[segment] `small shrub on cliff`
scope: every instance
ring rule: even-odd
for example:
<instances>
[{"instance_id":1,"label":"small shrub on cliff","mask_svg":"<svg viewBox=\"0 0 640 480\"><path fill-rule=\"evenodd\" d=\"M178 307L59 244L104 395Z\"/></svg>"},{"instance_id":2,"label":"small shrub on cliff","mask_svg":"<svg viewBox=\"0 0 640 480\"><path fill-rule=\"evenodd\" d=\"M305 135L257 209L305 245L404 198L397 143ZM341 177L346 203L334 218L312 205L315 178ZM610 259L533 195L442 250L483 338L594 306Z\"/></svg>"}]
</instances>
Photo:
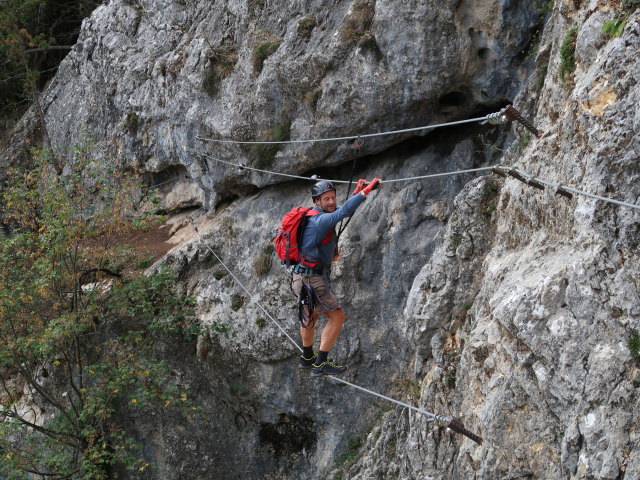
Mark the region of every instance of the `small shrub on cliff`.
<instances>
[{"instance_id":1,"label":"small shrub on cliff","mask_svg":"<svg viewBox=\"0 0 640 480\"><path fill-rule=\"evenodd\" d=\"M281 144L260 144L252 146L251 150L257 160L256 165L257 168L265 169L271 167L277 153L281 149ZM277 122L273 127L264 131L260 141L286 141L290 139L290 123L285 123Z\"/></svg>"},{"instance_id":2,"label":"small shrub on cliff","mask_svg":"<svg viewBox=\"0 0 640 480\"><path fill-rule=\"evenodd\" d=\"M568 31L560 48L560 58L559 75L562 81L564 82L567 76L575 71L576 65L575 56L576 42L578 30L575 26Z\"/></svg>"},{"instance_id":3,"label":"small shrub on cliff","mask_svg":"<svg viewBox=\"0 0 640 480\"><path fill-rule=\"evenodd\" d=\"M261 276L268 274L271 268L273 255L275 249L272 243L269 243L262 251L255 261L253 266L256 273Z\"/></svg>"},{"instance_id":4,"label":"small shrub on cliff","mask_svg":"<svg viewBox=\"0 0 640 480\"><path fill-rule=\"evenodd\" d=\"M319 100L322 95L322 90L323 89L319 88L308 92L304 95L304 101L313 108L315 109Z\"/></svg>"},{"instance_id":5,"label":"small shrub on cliff","mask_svg":"<svg viewBox=\"0 0 640 480\"><path fill-rule=\"evenodd\" d=\"M139 127L140 121L139 115L133 111L129 111L126 117L124 125L126 131L133 135L137 133Z\"/></svg>"},{"instance_id":6,"label":"small shrub on cliff","mask_svg":"<svg viewBox=\"0 0 640 480\"><path fill-rule=\"evenodd\" d=\"M640 7L640 0L623 0L621 4L622 10L621 15L605 22L604 23L601 29L602 33L606 34L612 37L616 37L621 36L629 18L636 8Z\"/></svg>"},{"instance_id":7,"label":"small shrub on cliff","mask_svg":"<svg viewBox=\"0 0 640 480\"><path fill-rule=\"evenodd\" d=\"M316 18L313 14L308 14L303 17L298 23L297 30L298 35L306 39L310 38L311 34L317 23Z\"/></svg>"},{"instance_id":8,"label":"small shrub on cliff","mask_svg":"<svg viewBox=\"0 0 640 480\"><path fill-rule=\"evenodd\" d=\"M263 317L258 317L256 320L256 325L260 328L264 328L267 324L267 319Z\"/></svg>"},{"instance_id":9,"label":"small shrub on cliff","mask_svg":"<svg viewBox=\"0 0 640 480\"><path fill-rule=\"evenodd\" d=\"M371 31L371 28L375 14L374 8L367 0L358 0L353 5L351 9L351 13L345 17L345 21L344 25L340 30L340 34L342 39L347 42L355 43L362 48L367 50L371 50L379 54L379 49L375 37Z\"/></svg>"},{"instance_id":10,"label":"small shrub on cliff","mask_svg":"<svg viewBox=\"0 0 640 480\"><path fill-rule=\"evenodd\" d=\"M221 82L232 73L238 60L238 56L237 52L233 47L221 46L213 49L209 59L209 63L203 74L203 88L209 95L214 96L218 93Z\"/></svg>"},{"instance_id":11,"label":"small shrub on cliff","mask_svg":"<svg viewBox=\"0 0 640 480\"><path fill-rule=\"evenodd\" d=\"M232 297L231 304L231 310L236 311L243 307L245 301L244 297L236 295Z\"/></svg>"},{"instance_id":12,"label":"small shrub on cliff","mask_svg":"<svg viewBox=\"0 0 640 480\"><path fill-rule=\"evenodd\" d=\"M622 35L624 28L626 24L626 16L621 16L607 21L603 24L601 29L602 33L606 34L612 37L617 37Z\"/></svg>"},{"instance_id":13,"label":"small shrub on cliff","mask_svg":"<svg viewBox=\"0 0 640 480\"><path fill-rule=\"evenodd\" d=\"M630 337L628 338L627 343L632 358L636 360L640 360L640 335L638 332L634 331Z\"/></svg>"},{"instance_id":14,"label":"small shrub on cliff","mask_svg":"<svg viewBox=\"0 0 640 480\"><path fill-rule=\"evenodd\" d=\"M263 32L259 43L254 47L253 52L252 59L254 71L259 74L263 67L264 61L270 56L277 51L282 42L280 38L276 37L270 32Z\"/></svg>"}]
</instances>

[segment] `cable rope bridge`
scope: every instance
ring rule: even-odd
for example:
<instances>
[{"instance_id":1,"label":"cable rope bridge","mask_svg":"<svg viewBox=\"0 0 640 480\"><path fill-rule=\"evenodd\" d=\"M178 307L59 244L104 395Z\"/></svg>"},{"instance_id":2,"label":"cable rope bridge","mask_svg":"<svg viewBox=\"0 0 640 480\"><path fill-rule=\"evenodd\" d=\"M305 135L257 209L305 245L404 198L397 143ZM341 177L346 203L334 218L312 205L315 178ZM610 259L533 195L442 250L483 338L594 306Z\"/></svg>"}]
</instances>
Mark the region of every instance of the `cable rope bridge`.
<instances>
[{"instance_id":1,"label":"cable rope bridge","mask_svg":"<svg viewBox=\"0 0 640 480\"><path fill-rule=\"evenodd\" d=\"M391 183L415 181L439 177L486 171L490 170L495 173L504 177L510 176L528 185L541 190L545 190L545 185L551 187L555 193L570 199L575 194L586 196L598 200L622 206L640 210L640 205L617 200L611 198L593 194L561 184L551 182L538 177L533 176L514 167L498 165L460 170L403 178L384 180L384 184ZM314 175L309 177L289 174L273 171L255 168L222 160L205 154L200 155L218 162L244 170L245 169L267 174L315 182L324 180L340 184L348 184L349 182L345 180L341 180L322 178Z\"/></svg>"},{"instance_id":2,"label":"cable rope bridge","mask_svg":"<svg viewBox=\"0 0 640 480\"><path fill-rule=\"evenodd\" d=\"M436 125L356 136L284 141L243 141L197 138L203 141L238 144L279 144L313 142L355 140L359 146L360 138L420 131L446 126L482 121L483 123L500 124L509 121L517 121L536 136L540 136L539 131L514 108L510 104L499 112L482 117ZM638 205L592 194L564 185L554 183L528 174L515 168L499 165L387 180L383 183L406 182L431 178L490 170L502 176L510 176L530 186L542 190L547 186L553 188L555 193L570 199L574 193L618 205L636 209L640 209ZM328 380L342 383L350 387L409 409L425 416L427 420L465 436L477 443L482 444L482 438L465 428L461 420L457 418L430 412L426 410L381 394L335 376L326 376ZM250 298L278 328L299 352L304 351L280 323L275 319L238 278L217 253L205 242L190 216L189 220L200 241L214 256ZM200 153L204 157L231 166L267 174L312 181L327 180L336 183L350 184L353 180L348 181L329 179L321 179L316 176L306 177L250 167L222 160Z\"/></svg>"},{"instance_id":3,"label":"cable rope bridge","mask_svg":"<svg viewBox=\"0 0 640 480\"><path fill-rule=\"evenodd\" d=\"M449 126L478 122L496 125L516 121L522 125L529 131L539 138L542 133L512 105L508 105L498 112L470 119L412 128L351 136L310 139L304 139L280 141L244 141L207 138L196 136L200 141L230 144L287 144L354 140L356 151L358 155L361 145L361 139L370 137L415 132ZM553 188L555 193L570 199L573 193L599 200L635 209L640 209L639 205L593 194L564 185L551 182L531 175L513 167L497 165L403 178L385 180L384 183L394 183L414 181L452 175L456 175L491 170L495 173L502 176L510 176L528 185L541 190L545 190L545 185ZM349 184L353 181L321 178L315 175L309 177L290 174L252 167L227 161L199 152L190 150L196 154L214 161L241 169L290 178L316 182L322 180L340 184Z\"/></svg>"},{"instance_id":4,"label":"cable rope bridge","mask_svg":"<svg viewBox=\"0 0 640 480\"><path fill-rule=\"evenodd\" d=\"M504 124L510 121L517 121L537 137L540 137L540 132L527 120L522 115L514 106L509 105L498 112L481 117L418 127L374 133L348 136L310 139L304 139L273 141L245 141L229 139L216 139L197 136L196 138L202 141L225 144L252 145L267 145L288 144L309 143L330 142L354 140L383 136L417 132L444 127L478 122L491 124L495 125Z\"/></svg>"},{"instance_id":5,"label":"cable rope bridge","mask_svg":"<svg viewBox=\"0 0 640 480\"><path fill-rule=\"evenodd\" d=\"M326 376L325 378L332 381L339 382L356 389L412 410L427 417L427 421L432 421L439 426L445 427L455 432L466 436L478 444L482 444L482 438L465 428L461 420L455 417L451 417L430 412L384 395L347 381L336 376ZM201 243L212 253L219 263L223 266L236 282L249 297L279 329L294 346L301 352L303 351L296 341L292 338L286 330L268 311L256 298L238 278L210 246L205 243L190 215L189 220Z\"/></svg>"}]
</instances>

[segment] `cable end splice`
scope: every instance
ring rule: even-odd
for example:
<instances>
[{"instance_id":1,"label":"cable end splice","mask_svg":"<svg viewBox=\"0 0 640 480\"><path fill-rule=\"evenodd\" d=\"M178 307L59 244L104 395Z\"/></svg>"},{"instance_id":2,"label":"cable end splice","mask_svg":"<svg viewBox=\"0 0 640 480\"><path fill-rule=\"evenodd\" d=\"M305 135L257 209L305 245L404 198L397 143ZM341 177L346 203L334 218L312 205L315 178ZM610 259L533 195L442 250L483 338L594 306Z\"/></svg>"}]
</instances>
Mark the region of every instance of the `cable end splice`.
<instances>
[{"instance_id":1,"label":"cable end splice","mask_svg":"<svg viewBox=\"0 0 640 480\"><path fill-rule=\"evenodd\" d=\"M447 426L451 430L455 432L463 435L469 438L473 441L479 445L482 445L483 439L469 430L465 428L461 420L453 416Z\"/></svg>"},{"instance_id":2,"label":"cable end splice","mask_svg":"<svg viewBox=\"0 0 640 480\"><path fill-rule=\"evenodd\" d=\"M526 119L524 117L518 110L511 105L509 105L502 109L500 113L507 117L511 122L516 121L523 125L526 129L532 133L538 138L540 138L541 134L533 124Z\"/></svg>"},{"instance_id":3,"label":"cable end splice","mask_svg":"<svg viewBox=\"0 0 640 480\"><path fill-rule=\"evenodd\" d=\"M464 427L464 425L460 419L456 417L449 417L442 415L435 415L435 420L438 425L445 427L455 432L463 435L469 438L479 445L482 445L483 439L469 430Z\"/></svg>"}]
</instances>

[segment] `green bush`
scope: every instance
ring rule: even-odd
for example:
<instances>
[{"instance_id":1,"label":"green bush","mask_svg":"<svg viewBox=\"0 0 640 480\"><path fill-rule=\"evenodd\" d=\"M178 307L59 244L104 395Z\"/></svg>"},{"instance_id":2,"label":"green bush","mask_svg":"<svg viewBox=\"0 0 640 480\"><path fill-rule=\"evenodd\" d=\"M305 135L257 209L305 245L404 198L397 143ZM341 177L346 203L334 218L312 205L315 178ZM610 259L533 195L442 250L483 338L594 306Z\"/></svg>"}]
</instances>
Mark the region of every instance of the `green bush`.
<instances>
[{"instance_id":1,"label":"green bush","mask_svg":"<svg viewBox=\"0 0 640 480\"><path fill-rule=\"evenodd\" d=\"M245 299L241 296L236 295L232 297L231 302L231 307L232 311L236 311L240 309L244 305Z\"/></svg>"},{"instance_id":2,"label":"green bush","mask_svg":"<svg viewBox=\"0 0 640 480\"><path fill-rule=\"evenodd\" d=\"M282 42L282 40L274 36L269 32L263 32L261 41L253 48L252 62L254 71L259 74L263 67L264 61L270 56L277 51Z\"/></svg>"},{"instance_id":3,"label":"green bush","mask_svg":"<svg viewBox=\"0 0 640 480\"><path fill-rule=\"evenodd\" d=\"M308 39L311 35L311 34L317 23L315 16L311 14L307 14L298 22L297 29L297 33L302 37Z\"/></svg>"},{"instance_id":4,"label":"green bush","mask_svg":"<svg viewBox=\"0 0 640 480\"><path fill-rule=\"evenodd\" d=\"M578 30L577 27L573 27L568 31L560 48L560 60L559 75L562 81L564 82L567 76L575 71L576 65L575 56L576 42Z\"/></svg>"},{"instance_id":5,"label":"green bush","mask_svg":"<svg viewBox=\"0 0 640 480\"><path fill-rule=\"evenodd\" d=\"M225 270L218 270L214 272L213 275L216 280L220 280L223 278L227 275L227 271Z\"/></svg>"},{"instance_id":6,"label":"green bush","mask_svg":"<svg viewBox=\"0 0 640 480\"><path fill-rule=\"evenodd\" d=\"M256 323L258 327L263 328L267 325L267 319L263 317L259 317L256 319Z\"/></svg>"},{"instance_id":7,"label":"green bush","mask_svg":"<svg viewBox=\"0 0 640 480\"><path fill-rule=\"evenodd\" d=\"M626 24L626 16L622 16L610 20L603 23L602 30L601 28L602 33L606 34L612 37L617 37L622 35L624 28Z\"/></svg>"},{"instance_id":8,"label":"green bush","mask_svg":"<svg viewBox=\"0 0 640 480\"><path fill-rule=\"evenodd\" d=\"M140 121L139 115L135 111L131 111L127 113L125 121L125 130L134 136L137 132L139 127Z\"/></svg>"},{"instance_id":9,"label":"green bush","mask_svg":"<svg viewBox=\"0 0 640 480\"><path fill-rule=\"evenodd\" d=\"M378 46L371 29L375 13L374 7L366 0L358 0L353 5L350 14L346 16L344 25L340 30L341 37L344 41L355 43L364 49L368 49L378 51Z\"/></svg>"},{"instance_id":10,"label":"green bush","mask_svg":"<svg viewBox=\"0 0 640 480\"><path fill-rule=\"evenodd\" d=\"M203 74L203 88L209 95L214 96L218 93L221 82L232 73L238 60L238 56L237 52L233 47L221 46L213 49L209 59L209 63Z\"/></svg>"},{"instance_id":11,"label":"green bush","mask_svg":"<svg viewBox=\"0 0 640 480\"><path fill-rule=\"evenodd\" d=\"M548 61L540 63L536 70L536 94L539 95L544 85L544 83L548 70Z\"/></svg>"},{"instance_id":12,"label":"green bush","mask_svg":"<svg viewBox=\"0 0 640 480\"><path fill-rule=\"evenodd\" d=\"M149 276L135 276L113 271L109 265L120 263L122 254L136 263L131 250L118 248L118 240L141 233L151 218L132 219L135 194L141 186L138 178L119 172L102 171L86 149L76 149L84 155L70 162L73 172L65 176L57 176L45 151L36 155L33 169L26 172L11 171L0 197L5 221L11 225L11 232L0 237L0 394L3 398L0 425L0 478L30 478L30 472L47 472L47 478L111 479L113 471L144 470L148 465L139 459L140 450L128 432L129 425L122 420L122 408L149 408L156 412L175 405L184 415L193 408L186 392L166 381L169 371L163 360L156 357L157 347L177 337L191 339L202 331L194 317L195 299L176 293L174 272L164 268ZM48 413L36 426L29 414L9 406L21 400L25 388L29 389L32 400ZM51 377L52 381L42 382L40 377Z\"/></svg>"},{"instance_id":13,"label":"green bush","mask_svg":"<svg viewBox=\"0 0 640 480\"><path fill-rule=\"evenodd\" d=\"M256 259L254 263L254 269L257 274L263 276L269 273L272 264L273 254L275 250L273 243L269 242L263 249L259 256Z\"/></svg>"},{"instance_id":14,"label":"green bush","mask_svg":"<svg viewBox=\"0 0 640 480\"><path fill-rule=\"evenodd\" d=\"M621 5L623 9L628 10L632 10L637 8L640 7L640 0L623 0Z\"/></svg>"},{"instance_id":15,"label":"green bush","mask_svg":"<svg viewBox=\"0 0 640 480\"><path fill-rule=\"evenodd\" d=\"M281 144L260 144L251 146L251 150L256 159L256 167L262 169L267 169L271 167L278 152L281 148ZM271 128L266 130L261 137L261 141L286 141L290 139L290 123L284 123L278 122Z\"/></svg>"},{"instance_id":16,"label":"green bush","mask_svg":"<svg viewBox=\"0 0 640 480\"><path fill-rule=\"evenodd\" d=\"M322 95L322 90L323 89L319 88L308 92L304 95L304 101L313 108L317 107L317 103Z\"/></svg>"},{"instance_id":17,"label":"green bush","mask_svg":"<svg viewBox=\"0 0 640 480\"><path fill-rule=\"evenodd\" d=\"M636 360L640 360L640 334L635 330L628 339L627 344L632 358Z\"/></svg>"}]
</instances>

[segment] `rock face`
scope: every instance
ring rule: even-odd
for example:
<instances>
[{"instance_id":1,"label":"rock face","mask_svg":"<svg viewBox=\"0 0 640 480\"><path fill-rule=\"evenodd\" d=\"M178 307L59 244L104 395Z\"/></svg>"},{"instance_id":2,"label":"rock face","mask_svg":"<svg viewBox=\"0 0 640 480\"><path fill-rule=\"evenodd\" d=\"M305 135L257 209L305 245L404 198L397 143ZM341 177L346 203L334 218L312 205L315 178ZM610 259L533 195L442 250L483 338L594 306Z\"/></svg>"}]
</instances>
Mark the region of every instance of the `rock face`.
<instances>
[{"instance_id":1,"label":"rock face","mask_svg":"<svg viewBox=\"0 0 640 480\"><path fill-rule=\"evenodd\" d=\"M510 2L409 1L302 2L266 1L113 1L98 8L85 22L78 42L63 63L43 98L48 134L58 156L71 158L73 144L88 137L94 139L103 160L148 174L150 185L177 178L188 184L166 196L166 208L182 208L188 204L211 208L222 200L282 179L243 174L216 162L215 158L298 173L323 165L336 166L353 156L349 143L297 144L275 149L206 142L198 138L264 140L334 137L420 126L494 108L512 99L525 72L520 59L541 19L534 5L515 8ZM378 153L407 138L396 135L370 139L366 152Z\"/></svg>"},{"instance_id":2,"label":"rock face","mask_svg":"<svg viewBox=\"0 0 640 480\"><path fill-rule=\"evenodd\" d=\"M175 383L191 391L204 413L191 421L157 412L128 418L153 472L128 474L130 478L416 478L503 478L640 479L640 444L637 427L639 369L626 344L639 325L639 211L576 195L571 199L533 189L510 177L461 175L421 181L389 182L360 207L341 240L342 256L333 273L335 288L345 301L347 321L332 355L350 365L345 379L438 413L459 417L485 440L481 446L434 425L425 417L327 380L314 381L297 369L297 350L260 308L259 301L296 341L295 301L288 287L288 275L268 250L281 215L295 205L309 204L309 183L225 166L218 159L295 174L318 174L348 180L355 154L348 142L300 143L273 149L211 142L199 138L237 140L334 137L405 128L490 113L513 100L544 133L538 140L519 132L516 142L509 127L464 126L411 137L395 135L368 139L355 167L355 177L397 179L500 163L512 165L550 181L636 204L640 201L638 129L640 26L637 13L630 13L620 38L601 33L602 23L620 14L611 3L595 1L519 2L503 1L247 1L171 0L151 2L113 1L98 8L84 23L80 38L43 96L47 130L58 157L72 159L70 147L81 139L94 138L100 161L141 172L159 189L166 209L193 208L190 220L174 227L186 240L161 261L179 272L182 286L198 298L198 314L206 324L231 328L225 335L214 330L195 345L168 345L162 353L175 371ZM560 47L570 27L577 26L576 70L560 80ZM14 135L14 150L26 127Z\"/></svg>"},{"instance_id":3,"label":"rock face","mask_svg":"<svg viewBox=\"0 0 640 480\"><path fill-rule=\"evenodd\" d=\"M469 185L456 199L457 208L448 225L445 240L415 280L405 313L407 336L416 342L421 397L418 403L426 408L459 416L485 439L482 446L434 427L421 417L405 411L392 412L369 436L362 456L349 472L351 478L521 478L517 473L531 473L532 478L611 479L640 479L640 443L637 430L639 364L631 358L627 342L640 325L638 302L638 211L579 196L569 201L549 191L542 193L510 178L503 183L493 216L496 228L478 232L479 219L469 205L478 204L478 189ZM541 139L531 141L521 153L514 144L504 159L534 175L601 195L637 204L640 192L637 180L640 149L637 115L639 62L636 54L640 45L638 15L631 15L622 36L612 38L601 33L602 23L616 14L596 2L577 10L572 3L557 3L542 38L538 62L549 64L539 97L531 106L537 124L545 133ZM565 83L558 80L558 48L571 25L577 25L576 70ZM533 82L518 98L536 95ZM463 244L473 238L475 248L470 256Z\"/></svg>"}]
</instances>

